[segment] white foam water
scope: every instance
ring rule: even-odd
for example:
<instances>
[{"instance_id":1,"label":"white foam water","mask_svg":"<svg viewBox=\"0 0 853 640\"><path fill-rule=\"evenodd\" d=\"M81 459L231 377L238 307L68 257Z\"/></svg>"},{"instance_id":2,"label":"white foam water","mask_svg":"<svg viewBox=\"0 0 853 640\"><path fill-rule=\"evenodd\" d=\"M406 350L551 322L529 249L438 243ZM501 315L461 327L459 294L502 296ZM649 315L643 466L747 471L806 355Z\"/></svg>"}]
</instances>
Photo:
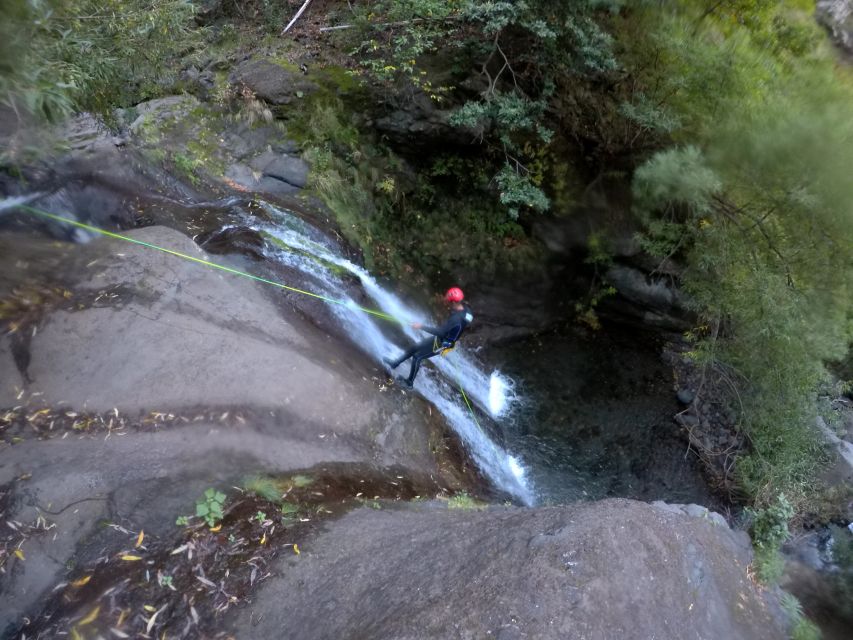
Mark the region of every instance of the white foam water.
<instances>
[{"instance_id":1,"label":"white foam water","mask_svg":"<svg viewBox=\"0 0 853 640\"><path fill-rule=\"evenodd\" d=\"M320 232L296 216L267 203L261 203L275 223L258 223L253 217L246 221L249 226L277 240L283 247L272 249L270 257L299 272L312 281L313 290L325 296L342 301L344 305L330 305L330 309L358 346L377 362L384 356L397 356L403 351L389 342L375 318L361 310L348 294L341 274L356 278L377 308L403 322L401 329L410 340L422 339L423 335L410 328L407 323L428 320L428 314L403 302L400 298L383 288L367 271L343 257L335 244ZM434 404L461 439L483 473L495 486L528 505L535 503L534 493L521 462L498 445L478 423L461 396L459 386L463 389L474 406L488 413L495 420L509 412L515 400L512 381L495 371L487 373L465 349L458 346L448 358L433 358L436 373L424 369L416 380L415 390Z\"/></svg>"},{"instance_id":2,"label":"white foam water","mask_svg":"<svg viewBox=\"0 0 853 640\"><path fill-rule=\"evenodd\" d=\"M24 205L39 197L42 195L37 193L35 194L29 194L22 196L18 196L2 199L0 199L0 213L14 209L20 205Z\"/></svg>"}]
</instances>

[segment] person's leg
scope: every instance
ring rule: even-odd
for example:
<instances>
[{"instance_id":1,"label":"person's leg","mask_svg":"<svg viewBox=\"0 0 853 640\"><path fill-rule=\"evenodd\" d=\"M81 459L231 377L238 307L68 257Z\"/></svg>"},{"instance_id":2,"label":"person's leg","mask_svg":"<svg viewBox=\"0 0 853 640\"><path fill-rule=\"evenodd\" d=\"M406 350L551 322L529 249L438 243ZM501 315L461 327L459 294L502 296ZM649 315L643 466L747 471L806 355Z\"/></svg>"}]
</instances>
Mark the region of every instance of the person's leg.
<instances>
[{"instance_id":1,"label":"person's leg","mask_svg":"<svg viewBox=\"0 0 853 640\"><path fill-rule=\"evenodd\" d=\"M418 344L415 344L401 356L396 360L386 357L382 359L387 365L393 369L396 368L406 360L413 356L418 350L419 346Z\"/></svg>"},{"instance_id":2,"label":"person's leg","mask_svg":"<svg viewBox=\"0 0 853 640\"><path fill-rule=\"evenodd\" d=\"M416 353L412 357L412 362L409 375L407 381L408 385L412 386L417 375L421 364L423 360L428 359L435 355L433 348L433 340L422 342L420 347Z\"/></svg>"}]
</instances>

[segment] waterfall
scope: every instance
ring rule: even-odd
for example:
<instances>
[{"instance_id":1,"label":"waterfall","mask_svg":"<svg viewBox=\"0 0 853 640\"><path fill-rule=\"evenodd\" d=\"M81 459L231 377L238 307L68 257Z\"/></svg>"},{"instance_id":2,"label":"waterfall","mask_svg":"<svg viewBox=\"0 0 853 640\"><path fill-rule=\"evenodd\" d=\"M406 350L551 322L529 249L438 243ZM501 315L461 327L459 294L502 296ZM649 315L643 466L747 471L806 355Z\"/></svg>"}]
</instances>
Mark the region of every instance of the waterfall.
<instances>
[{"instance_id":1,"label":"waterfall","mask_svg":"<svg viewBox=\"0 0 853 640\"><path fill-rule=\"evenodd\" d=\"M381 357L399 355L401 350L386 338L381 321L362 311L348 293L345 278L357 280L373 306L403 321L401 330L409 340L422 339L423 335L411 329L407 324L414 321L429 322L429 316L423 310L405 304L399 297L383 288L366 270L346 259L336 244L318 230L293 214L262 201L262 206L275 222L261 222L250 214L245 214L244 223L268 238L268 258L297 271L310 282L310 288L318 293L345 302L346 306L330 305L330 311L346 330L354 343L376 362L381 362ZM484 411L487 419L497 420L510 411L515 399L512 382L496 371L489 373L460 345L446 358L434 358L435 371L424 368L415 382L415 391L433 403L461 439L482 472L495 486L530 506L534 501L534 494L521 462L497 444L469 410L460 391L460 385L465 391L475 412Z\"/></svg>"}]
</instances>

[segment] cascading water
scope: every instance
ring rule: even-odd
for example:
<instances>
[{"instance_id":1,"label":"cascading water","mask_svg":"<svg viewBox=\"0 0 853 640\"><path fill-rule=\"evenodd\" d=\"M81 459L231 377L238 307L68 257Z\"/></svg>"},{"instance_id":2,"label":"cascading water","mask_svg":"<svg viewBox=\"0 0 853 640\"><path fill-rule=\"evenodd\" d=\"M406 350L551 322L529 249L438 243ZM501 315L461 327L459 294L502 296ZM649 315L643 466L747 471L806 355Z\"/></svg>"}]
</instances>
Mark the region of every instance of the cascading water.
<instances>
[{"instance_id":1,"label":"cascading water","mask_svg":"<svg viewBox=\"0 0 853 640\"><path fill-rule=\"evenodd\" d=\"M373 317L359 309L349 295L343 277L355 278L376 307L403 322L402 330L410 340L422 337L404 323L426 319L427 314L403 303L398 297L384 289L367 271L343 257L338 247L318 230L296 216L267 203L260 203L274 222L260 224L254 216L246 215L244 223L270 239L269 257L311 279L313 290L326 296L347 302L347 306L331 305L330 310L346 329L353 341L377 362L382 356L400 354L399 348L391 344ZM459 346L449 358L433 358L437 374L424 370L416 381L415 390L433 403L460 437L482 471L498 487L529 506L535 502L534 494L520 461L496 444L477 422L462 399L458 384L462 387L475 407L485 410L492 419L497 419L509 412L514 400L512 383L497 372L487 373Z\"/></svg>"}]
</instances>

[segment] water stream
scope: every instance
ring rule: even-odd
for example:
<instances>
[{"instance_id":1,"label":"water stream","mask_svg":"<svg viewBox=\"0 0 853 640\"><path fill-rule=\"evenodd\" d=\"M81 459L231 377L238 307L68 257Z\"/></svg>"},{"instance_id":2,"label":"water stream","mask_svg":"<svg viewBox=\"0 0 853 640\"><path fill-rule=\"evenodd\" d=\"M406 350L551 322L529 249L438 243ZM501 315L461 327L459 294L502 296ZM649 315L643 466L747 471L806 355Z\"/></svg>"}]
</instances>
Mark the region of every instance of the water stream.
<instances>
[{"instance_id":1,"label":"water stream","mask_svg":"<svg viewBox=\"0 0 853 640\"><path fill-rule=\"evenodd\" d=\"M417 378L414 391L432 403L455 432L485 477L500 491L527 505L616 497L714 504L696 463L673 424L672 415L679 410L671 386L671 376L659 359L660 346L633 331L611 327L595 336L581 336L571 331L558 331L475 353L462 342L448 357L434 357ZM330 321L376 364L383 367L382 356L397 356L411 343L425 335L408 327L413 320L432 325L439 320L417 305L406 301L349 258L340 242L296 213L263 201L230 198L213 202L170 201L157 212L157 221L193 234L203 229L226 237L228 231L250 229L264 238L260 251L273 272L287 283L342 302L328 305L317 318ZM29 196L0 201L0 214L33 198ZM401 321L392 323L363 311L361 307L375 308ZM407 373L407 362L396 373ZM313 316L317 309L305 309Z\"/></svg>"},{"instance_id":2,"label":"water stream","mask_svg":"<svg viewBox=\"0 0 853 640\"><path fill-rule=\"evenodd\" d=\"M268 239L265 257L300 273L300 279L310 284L311 291L345 302L347 305L331 305L330 310L355 344L380 365L382 356L398 356L403 350L389 339L389 329L401 332L404 339L416 341L424 335L410 328L407 323L418 321L433 323L433 319L423 310L405 302L384 287L364 269L345 258L341 249L334 240L292 213L267 203L260 202L272 222L259 222L258 217L249 214L239 223L259 232ZM483 473L495 486L525 504L531 505L536 502L534 490L519 459L499 445L489 431L499 432L495 424L511 412L516 400L512 392L513 382L496 371L488 372L464 346L460 345L447 358L433 358L434 367L424 367L416 380L415 391L433 403L461 439ZM372 306L402 321L401 325L390 327L388 322L364 312L350 295L352 281L357 282ZM464 390L472 404L473 412L465 402L459 387Z\"/></svg>"}]
</instances>

